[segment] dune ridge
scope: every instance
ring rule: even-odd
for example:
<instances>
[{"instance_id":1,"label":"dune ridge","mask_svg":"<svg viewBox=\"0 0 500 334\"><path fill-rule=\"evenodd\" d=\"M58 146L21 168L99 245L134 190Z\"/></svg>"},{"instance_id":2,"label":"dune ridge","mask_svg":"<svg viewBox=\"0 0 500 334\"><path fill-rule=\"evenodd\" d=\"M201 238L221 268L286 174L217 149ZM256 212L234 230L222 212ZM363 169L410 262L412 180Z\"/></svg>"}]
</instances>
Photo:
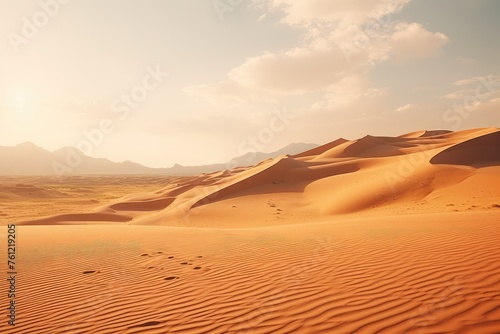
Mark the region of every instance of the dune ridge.
<instances>
[{"instance_id":1,"label":"dune ridge","mask_svg":"<svg viewBox=\"0 0 500 334\"><path fill-rule=\"evenodd\" d=\"M397 137L365 137L352 141L341 139L296 155L283 155L251 166L186 177L144 178L136 177L77 179L71 189L47 186L39 179L32 188L27 179L13 179L0 193L7 199L26 195L26 189L55 202L66 192L73 194L79 190L94 197L97 191L84 186L95 181L97 190L124 189L131 192L106 201L106 193L101 196L91 212L71 212L19 223L19 244L23 255L18 268L18 325L14 329L1 322L0 333L69 333L139 333L143 334L198 333L234 334L239 333L497 333L500 326L500 202L499 128L484 128L461 131L419 131ZM0 256L6 257L6 248L0 248Z\"/></svg>"},{"instance_id":2,"label":"dune ridge","mask_svg":"<svg viewBox=\"0 0 500 334\"><path fill-rule=\"evenodd\" d=\"M88 221L98 221L105 215L105 221L119 223L147 225L192 226L206 226L207 219L219 213L230 212L229 219L222 219L220 223L212 222L210 227L245 227L299 223L312 218L316 221L332 220L345 215L376 215L494 209L499 202L500 190L492 184L500 184L500 130L496 128L483 128L454 132L441 130L416 132L396 137L382 137L368 136L350 142L342 138L330 143L293 156L284 156L264 161L256 165L196 176L172 178L170 185L161 190L135 198L133 195L111 204L100 206L84 217L64 215L21 222L21 224L84 223ZM247 201L252 202L253 210L247 207ZM479 196L466 196L471 191ZM231 221L239 217L237 224Z\"/></svg>"}]
</instances>

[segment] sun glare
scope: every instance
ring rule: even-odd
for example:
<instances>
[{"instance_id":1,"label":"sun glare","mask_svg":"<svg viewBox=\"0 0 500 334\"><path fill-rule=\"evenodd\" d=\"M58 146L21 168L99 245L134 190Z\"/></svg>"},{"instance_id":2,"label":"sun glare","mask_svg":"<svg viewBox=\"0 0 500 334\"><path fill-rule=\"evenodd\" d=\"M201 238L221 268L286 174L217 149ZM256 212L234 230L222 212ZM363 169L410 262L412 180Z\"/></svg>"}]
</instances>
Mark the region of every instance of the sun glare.
<instances>
[{"instance_id":1,"label":"sun glare","mask_svg":"<svg viewBox=\"0 0 500 334\"><path fill-rule=\"evenodd\" d=\"M29 103L29 97L24 93L19 92L19 93L14 94L12 101L12 106L15 108L25 108Z\"/></svg>"},{"instance_id":2,"label":"sun glare","mask_svg":"<svg viewBox=\"0 0 500 334\"><path fill-rule=\"evenodd\" d=\"M9 94L9 99L6 106L5 110L6 120L13 122L20 122L33 121L34 117L36 116L35 111L33 104L32 96L24 91L14 91Z\"/></svg>"}]
</instances>

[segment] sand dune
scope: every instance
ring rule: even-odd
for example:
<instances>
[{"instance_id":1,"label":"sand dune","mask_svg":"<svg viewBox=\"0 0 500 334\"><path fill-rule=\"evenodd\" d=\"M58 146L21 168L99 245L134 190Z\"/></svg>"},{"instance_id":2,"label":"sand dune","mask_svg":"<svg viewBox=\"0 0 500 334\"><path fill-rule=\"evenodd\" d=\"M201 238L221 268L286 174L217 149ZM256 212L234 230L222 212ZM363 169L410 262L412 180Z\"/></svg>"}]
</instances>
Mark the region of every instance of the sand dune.
<instances>
[{"instance_id":1,"label":"sand dune","mask_svg":"<svg viewBox=\"0 0 500 334\"><path fill-rule=\"evenodd\" d=\"M3 186L2 185L0 193L0 198L11 198L20 197L31 198L35 197L52 198L62 197L67 196L67 193L62 192L55 190L42 188L35 185L29 184L24 184L20 183L16 184Z\"/></svg>"},{"instance_id":2,"label":"sand dune","mask_svg":"<svg viewBox=\"0 0 500 334\"><path fill-rule=\"evenodd\" d=\"M349 141L343 138L340 138L334 141L310 150L301 153L293 156L295 158L306 157L319 155L336 147Z\"/></svg>"},{"instance_id":3,"label":"sand dune","mask_svg":"<svg viewBox=\"0 0 500 334\"><path fill-rule=\"evenodd\" d=\"M416 132L396 137L379 137L369 136L353 141L341 139L294 156L283 156L265 161L255 166L205 174L199 176L174 178L166 188L136 198L129 196L117 202L95 208L95 216L84 217L75 216L79 222L96 220L104 214L107 221L146 225L231 227L235 228L286 224L337 219L346 215L358 217L363 216L494 209L500 200L500 188L494 185L500 184L500 131L496 128L483 128L454 132L441 130ZM75 223L71 216L63 215L20 223L27 224ZM215 221L209 218L227 211L232 212ZM477 193L481 184L481 194L472 197L466 195L472 192ZM280 208L269 210L268 202L273 203ZM248 200L252 202L251 208L247 204Z\"/></svg>"},{"instance_id":4,"label":"sand dune","mask_svg":"<svg viewBox=\"0 0 500 334\"><path fill-rule=\"evenodd\" d=\"M23 259L19 275L19 325L15 331L0 323L0 332L4 333L498 333L500 328L500 132L497 127L462 131L419 131L397 137L366 137L353 141L341 139L293 156L284 155L252 166L194 176L154 179L154 187L138 186L127 195L100 202L89 212L74 212L21 222ZM112 180L114 187L129 187L139 179ZM60 188L50 195L55 202ZM14 197L15 186L6 192ZM103 178L95 182L112 182Z\"/></svg>"},{"instance_id":5,"label":"sand dune","mask_svg":"<svg viewBox=\"0 0 500 334\"><path fill-rule=\"evenodd\" d=\"M118 203L111 205L110 208L117 211L151 211L160 210L165 208L175 200L175 197L166 197L168 198L163 198L152 200L134 201L130 201Z\"/></svg>"},{"instance_id":6,"label":"sand dune","mask_svg":"<svg viewBox=\"0 0 500 334\"><path fill-rule=\"evenodd\" d=\"M430 137L437 136L445 134L452 133L452 131L448 130L435 130L427 131L429 130L425 130L421 131L418 131L406 134L399 136L401 138L411 138L426 137Z\"/></svg>"},{"instance_id":7,"label":"sand dune","mask_svg":"<svg viewBox=\"0 0 500 334\"><path fill-rule=\"evenodd\" d=\"M14 222L37 219L36 224L46 224L48 218L51 223L63 224L67 223L68 216L59 217L62 215L75 214L87 214L103 212L109 214L115 212L109 209L110 203L127 202L126 205L134 205L128 203L136 198L140 201L151 196L151 194L167 184L174 178L169 176L70 176L66 177L28 176L0 176L0 226ZM91 223L97 217L85 220ZM144 207L146 210L149 204L145 203ZM161 203L167 199L160 199ZM79 222L69 221L73 224ZM106 211L99 208L105 207ZM145 193L144 197L139 193Z\"/></svg>"},{"instance_id":8,"label":"sand dune","mask_svg":"<svg viewBox=\"0 0 500 334\"><path fill-rule=\"evenodd\" d=\"M496 166L500 165L500 149L499 145L500 141L500 133L499 131L487 134L482 136L470 139L455 145L441 152L432 158L430 162L434 164L443 164L464 165L473 167Z\"/></svg>"}]
</instances>

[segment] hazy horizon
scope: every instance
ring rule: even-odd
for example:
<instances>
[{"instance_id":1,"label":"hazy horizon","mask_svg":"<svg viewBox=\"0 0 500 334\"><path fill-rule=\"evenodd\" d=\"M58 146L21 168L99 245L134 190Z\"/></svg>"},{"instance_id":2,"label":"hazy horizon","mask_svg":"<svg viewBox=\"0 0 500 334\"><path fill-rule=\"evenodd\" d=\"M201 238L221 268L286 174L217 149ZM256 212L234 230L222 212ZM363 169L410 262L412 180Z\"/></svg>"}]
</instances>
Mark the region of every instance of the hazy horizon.
<instances>
[{"instance_id":1,"label":"hazy horizon","mask_svg":"<svg viewBox=\"0 0 500 334\"><path fill-rule=\"evenodd\" d=\"M253 150L264 152L276 151L292 143L326 143L340 137L354 139L367 135L397 135L418 130L442 129L457 130L468 128L500 126L500 86L500 47L497 42L499 3L492 0L470 1L357 0L349 2L318 0L300 2L288 0L218 1L123 1L32 0L0 3L0 89L0 146L12 146L28 141L51 151L67 146L78 147L93 156L118 161L130 160L151 167L220 163Z\"/></svg>"},{"instance_id":2,"label":"hazy horizon","mask_svg":"<svg viewBox=\"0 0 500 334\"><path fill-rule=\"evenodd\" d=\"M67 164L69 160L79 159L78 156L82 157L89 157L82 151L74 147L65 146L55 150L50 150L28 141L17 144L13 146L4 146L0 145L0 148L14 149L10 154L15 153L22 160L36 156L39 149L43 150L53 155L60 153L59 157L45 166L51 168L51 172L55 175L59 175L58 171L65 172L60 175L69 174L75 174L73 169L70 173L68 170L72 168ZM115 161L104 157L96 159L104 159L108 160L112 163L132 163L141 165L142 167L151 168L166 169L180 167L199 167L217 165L224 165L220 168L231 168L231 166L239 166L262 162L259 159L260 155L281 154L286 150L286 154L297 154L321 146L314 143L290 143L290 144L275 151L257 152L252 152L248 154L233 157L227 161L221 161L211 164L192 166L188 166L177 163L168 166L152 167L130 160ZM5 157L0 154L0 158L15 160L10 156ZM70 167L69 169L63 170L57 168L60 167ZM32 163L36 164L36 160L33 159ZM249 157L247 159L240 160L244 157ZM2 175L2 170L0 167L0 175ZM263 159L268 159L268 156ZM37 175L36 173L31 175Z\"/></svg>"}]
</instances>

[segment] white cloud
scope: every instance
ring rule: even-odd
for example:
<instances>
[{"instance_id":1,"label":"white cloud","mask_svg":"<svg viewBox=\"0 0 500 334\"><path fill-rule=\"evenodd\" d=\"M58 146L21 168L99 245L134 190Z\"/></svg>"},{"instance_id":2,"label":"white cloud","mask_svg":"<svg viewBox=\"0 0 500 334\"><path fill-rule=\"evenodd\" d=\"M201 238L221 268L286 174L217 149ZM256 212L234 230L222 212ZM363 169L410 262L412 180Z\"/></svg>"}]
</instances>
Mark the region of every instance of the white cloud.
<instances>
[{"instance_id":1,"label":"white cloud","mask_svg":"<svg viewBox=\"0 0 500 334\"><path fill-rule=\"evenodd\" d=\"M268 53L257 57L251 58L241 65L232 70L229 74L229 78L240 85L246 87L256 87L276 92L299 94L324 89L359 67L363 65L362 63L348 63L340 49L331 47L323 48L314 48L304 47L294 49L280 54Z\"/></svg>"},{"instance_id":2,"label":"white cloud","mask_svg":"<svg viewBox=\"0 0 500 334\"><path fill-rule=\"evenodd\" d=\"M365 112L369 110L373 112L377 112L382 110L382 102L386 99L388 91L386 88L374 88L371 82L363 75L353 75L344 78L328 87L327 92L324 96L325 101L325 109L330 110L350 112L352 113L358 111Z\"/></svg>"},{"instance_id":3,"label":"white cloud","mask_svg":"<svg viewBox=\"0 0 500 334\"><path fill-rule=\"evenodd\" d=\"M439 32L433 33L427 30L421 25L417 23L398 23L396 27L391 39L391 54L397 61L404 62L413 59L425 58L432 55L449 41L448 37Z\"/></svg>"},{"instance_id":4,"label":"white cloud","mask_svg":"<svg viewBox=\"0 0 500 334\"><path fill-rule=\"evenodd\" d=\"M410 0L352 0L348 1L342 0L309 0L305 1L287 0L268 0L271 7L281 9L286 13L285 22L292 25L300 24L305 25L309 25L314 21L340 21L344 23L355 23L359 24L372 19L377 19L386 15L397 12L407 4ZM262 3L261 0L255 1Z\"/></svg>"},{"instance_id":5,"label":"white cloud","mask_svg":"<svg viewBox=\"0 0 500 334\"><path fill-rule=\"evenodd\" d=\"M293 48L279 52L269 52L249 58L228 73L228 82L203 85L187 88L187 92L203 96L212 102L225 101L244 102L272 96L286 104L293 95L315 95L316 99L309 104L312 109L341 110L370 109L370 103L380 105L380 109L386 106L382 101L387 98L387 89L373 86L369 79L369 73L376 64L391 58L400 62L427 57L436 53L449 40L444 34L431 32L418 23L401 23L390 18L390 14L399 12L410 0L355 0L351 1L323 0L294 1L290 0L267 0L271 11L282 10L285 15L284 23L302 28L303 38ZM253 0L261 5L264 0ZM352 102L351 108L346 107Z\"/></svg>"},{"instance_id":6,"label":"white cloud","mask_svg":"<svg viewBox=\"0 0 500 334\"><path fill-rule=\"evenodd\" d=\"M452 84L455 86L468 86L467 88L463 88L453 92L441 96L441 98L453 100L462 100L475 99L479 101L485 101L493 99L500 95L500 76L487 75L489 76L477 76L456 81Z\"/></svg>"},{"instance_id":7,"label":"white cloud","mask_svg":"<svg viewBox=\"0 0 500 334\"><path fill-rule=\"evenodd\" d=\"M406 112L410 111L413 107L413 105L411 104L408 104L404 105L400 107L395 110L397 112Z\"/></svg>"},{"instance_id":8,"label":"white cloud","mask_svg":"<svg viewBox=\"0 0 500 334\"><path fill-rule=\"evenodd\" d=\"M466 97L468 95L473 94L473 90L461 90L457 91L441 96L441 98L453 100L462 99Z\"/></svg>"},{"instance_id":9,"label":"white cloud","mask_svg":"<svg viewBox=\"0 0 500 334\"><path fill-rule=\"evenodd\" d=\"M306 31L315 31L309 39L292 49L281 53L268 53L248 59L241 65L230 71L229 78L243 87L255 87L277 92L297 94L320 90L356 73L361 73L373 67L375 63L386 59L391 56L400 61L422 58L432 55L449 40L443 33L433 33L416 23L406 23L380 22L363 29L356 24L346 25L329 25L306 29ZM286 4L286 10L289 14L298 8L309 8L301 16L302 20L312 20L336 13L335 8L342 11L363 12L368 17L374 7L386 14L400 9L408 1L364 1L344 2L319 0L308 2L294 2L286 0L275 0L275 3Z\"/></svg>"},{"instance_id":10,"label":"white cloud","mask_svg":"<svg viewBox=\"0 0 500 334\"><path fill-rule=\"evenodd\" d=\"M500 77L498 76L489 75L487 76L477 76L460 80L457 81L453 83L454 85L459 86L468 85L473 83L488 82L499 83L500 81Z\"/></svg>"}]
</instances>

